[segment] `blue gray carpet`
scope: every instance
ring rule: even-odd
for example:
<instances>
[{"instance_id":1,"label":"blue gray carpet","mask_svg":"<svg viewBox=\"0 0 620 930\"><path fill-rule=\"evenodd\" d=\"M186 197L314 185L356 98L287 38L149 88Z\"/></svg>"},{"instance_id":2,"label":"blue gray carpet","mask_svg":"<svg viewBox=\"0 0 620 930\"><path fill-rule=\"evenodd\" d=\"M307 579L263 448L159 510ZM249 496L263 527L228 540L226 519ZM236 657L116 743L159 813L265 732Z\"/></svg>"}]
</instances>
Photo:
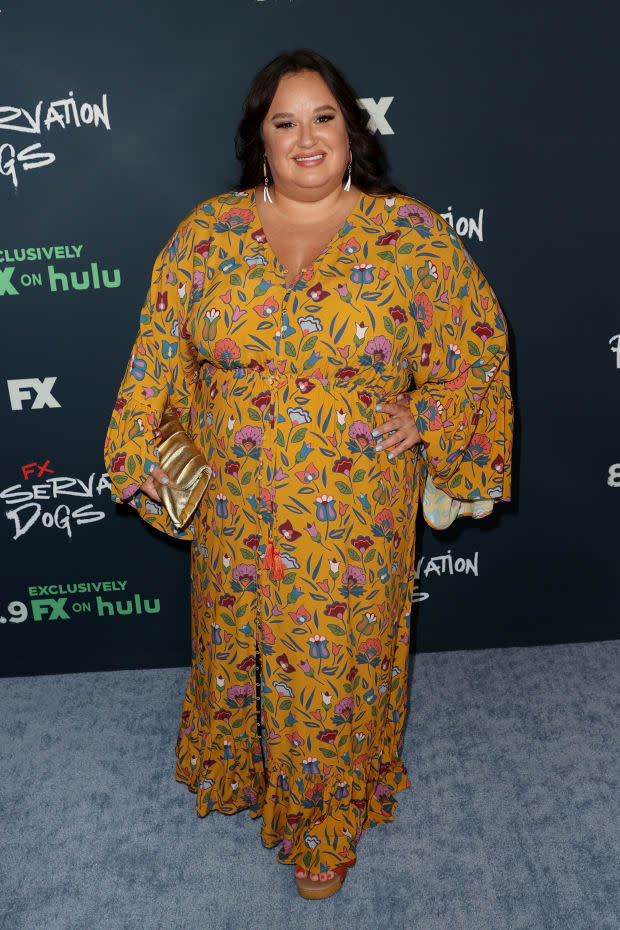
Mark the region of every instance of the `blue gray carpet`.
<instances>
[{"instance_id":1,"label":"blue gray carpet","mask_svg":"<svg viewBox=\"0 0 620 930\"><path fill-rule=\"evenodd\" d=\"M259 842L259 824L247 815L196 817L193 794L174 779L174 744L188 670L184 668L0 679L2 754L0 762L0 927L4 930L203 930L370 928L435 930L620 930L620 898L618 878L620 824L619 641L552 646L418 654L412 661L410 703L404 757L414 787L400 794L395 823L369 830L358 844L358 863L337 895L323 902L304 901L296 894L292 869L281 865Z\"/></svg>"}]
</instances>

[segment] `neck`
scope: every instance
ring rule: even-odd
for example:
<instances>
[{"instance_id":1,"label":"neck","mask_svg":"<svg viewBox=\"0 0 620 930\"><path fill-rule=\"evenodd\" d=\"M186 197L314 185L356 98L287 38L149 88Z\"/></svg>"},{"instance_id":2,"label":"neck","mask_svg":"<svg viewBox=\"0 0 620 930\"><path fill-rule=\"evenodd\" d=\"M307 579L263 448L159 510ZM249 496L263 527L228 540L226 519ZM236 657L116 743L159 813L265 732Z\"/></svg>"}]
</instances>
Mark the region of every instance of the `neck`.
<instances>
[{"instance_id":1,"label":"neck","mask_svg":"<svg viewBox=\"0 0 620 930\"><path fill-rule=\"evenodd\" d=\"M342 186L339 182L337 187L329 189L302 189L291 190L278 187L273 182L270 186L270 193L273 203L264 204L271 212L276 214L282 219L292 224L299 222L307 223L315 218L324 221L326 217L339 211L344 203L348 200L352 202L358 199L360 193L353 185L348 193L344 191ZM262 195L262 187L255 190L255 196L257 201Z\"/></svg>"}]
</instances>

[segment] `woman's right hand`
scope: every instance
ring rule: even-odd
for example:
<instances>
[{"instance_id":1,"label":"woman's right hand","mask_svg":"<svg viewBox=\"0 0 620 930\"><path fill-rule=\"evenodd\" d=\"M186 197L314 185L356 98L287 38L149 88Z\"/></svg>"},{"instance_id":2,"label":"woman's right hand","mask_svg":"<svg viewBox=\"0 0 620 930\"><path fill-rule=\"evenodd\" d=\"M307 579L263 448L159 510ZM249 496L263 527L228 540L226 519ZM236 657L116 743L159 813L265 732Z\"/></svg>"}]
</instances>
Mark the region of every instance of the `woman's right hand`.
<instances>
[{"instance_id":1,"label":"woman's right hand","mask_svg":"<svg viewBox=\"0 0 620 930\"><path fill-rule=\"evenodd\" d=\"M149 477L140 488L149 497L159 503L161 503L160 497L157 491L156 481L162 484L166 484L169 482L169 478L162 468L155 466L152 471Z\"/></svg>"}]
</instances>

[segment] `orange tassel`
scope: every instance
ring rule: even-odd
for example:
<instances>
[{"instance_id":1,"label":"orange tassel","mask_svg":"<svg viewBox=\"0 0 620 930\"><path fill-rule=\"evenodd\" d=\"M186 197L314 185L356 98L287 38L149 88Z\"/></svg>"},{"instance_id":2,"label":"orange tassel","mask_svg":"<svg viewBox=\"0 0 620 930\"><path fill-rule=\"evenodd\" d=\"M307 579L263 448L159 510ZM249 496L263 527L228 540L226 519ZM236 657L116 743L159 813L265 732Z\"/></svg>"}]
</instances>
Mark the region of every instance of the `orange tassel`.
<instances>
[{"instance_id":1,"label":"orange tassel","mask_svg":"<svg viewBox=\"0 0 620 930\"><path fill-rule=\"evenodd\" d=\"M273 580L282 580L284 576L283 564L277 547L273 549L273 559L272 576Z\"/></svg>"},{"instance_id":2,"label":"orange tassel","mask_svg":"<svg viewBox=\"0 0 620 930\"><path fill-rule=\"evenodd\" d=\"M264 559L264 567L268 569L271 568L274 563L273 552L273 542L270 536L267 542L265 554Z\"/></svg>"}]
</instances>

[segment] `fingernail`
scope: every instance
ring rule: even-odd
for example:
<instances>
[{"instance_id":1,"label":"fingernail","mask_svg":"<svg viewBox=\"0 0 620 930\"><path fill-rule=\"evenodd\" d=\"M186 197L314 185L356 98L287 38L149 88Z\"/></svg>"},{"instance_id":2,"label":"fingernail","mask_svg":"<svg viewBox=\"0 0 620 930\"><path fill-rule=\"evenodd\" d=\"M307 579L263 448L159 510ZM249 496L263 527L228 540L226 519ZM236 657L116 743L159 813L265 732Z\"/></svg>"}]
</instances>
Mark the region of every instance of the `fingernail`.
<instances>
[{"instance_id":1,"label":"fingernail","mask_svg":"<svg viewBox=\"0 0 620 930\"><path fill-rule=\"evenodd\" d=\"M388 459L393 459L394 457L393 453L389 452L391 453L388 453Z\"/></svg>"},{"instance_id":2,"label":"fingernail","mask_svg":"<svg viewBox=\"0 0 620 930\"><path fill-rule=\"evenodd\" d=\"M375 437L379 435L379 433L378 429L373 429L372 432L372 436Z\"/></svg>"},{"instance_id":3,"label":"fingernail","mask_svg":"<svg viewBox=\"0 0 620 930\"><path fill-rule=\"evenodd\" d=\"M169 483L169 481L168 477L163 477L160 483L165 485L165 484Z\"/></svg>"},{"instance_id":4,"label":"fingernail","mask_svg":"<svg viewBox=\"0 0 620 930\"><path fill-rule=\"evenodd\" d=\"M381 409L382 411L382 406L381 404L377 404L376 407L376 409L380 411Z\"/></svg>"},{"instance_id":5,"label":"fingernail","mask_svg":"<svg viewBox=\"0 0 620 930\"><path fill-rule=\"evenodd\" d=\"M380 451L383 448L381 444L378 444L376 447L376 451Z\"/></svg>"}]
</instances>

